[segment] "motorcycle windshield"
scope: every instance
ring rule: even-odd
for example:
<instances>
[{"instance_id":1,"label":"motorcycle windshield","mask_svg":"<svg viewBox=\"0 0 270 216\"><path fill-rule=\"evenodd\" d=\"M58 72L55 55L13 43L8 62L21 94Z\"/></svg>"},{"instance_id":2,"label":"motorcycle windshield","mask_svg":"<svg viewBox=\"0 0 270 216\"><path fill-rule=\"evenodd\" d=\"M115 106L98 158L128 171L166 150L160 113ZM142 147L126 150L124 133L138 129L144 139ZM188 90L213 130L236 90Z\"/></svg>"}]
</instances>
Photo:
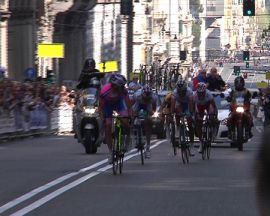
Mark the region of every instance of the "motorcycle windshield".
<instances>
[{"instance_id":1,"label":"motorcycle windshield","mask_svg":"<svg viewBox=\"0 0 270 216\"><path fill-rule=\"evenodd\" d=\"M83 106L89 106L87 107L97 106L98 90L95 88L87 88L89 89L85 89L83 95Z\"/></svg>"},{"instance_id":2,"label":"motorcycle windshield","mask_svg":"<svg viewBox=\"0 0 270 216\"><path fill-rule=\"evenodd\" d=\"M244 106L244 97L237 97L236 100L236 105L239 106Z\"/></svg>"}]
</instances>

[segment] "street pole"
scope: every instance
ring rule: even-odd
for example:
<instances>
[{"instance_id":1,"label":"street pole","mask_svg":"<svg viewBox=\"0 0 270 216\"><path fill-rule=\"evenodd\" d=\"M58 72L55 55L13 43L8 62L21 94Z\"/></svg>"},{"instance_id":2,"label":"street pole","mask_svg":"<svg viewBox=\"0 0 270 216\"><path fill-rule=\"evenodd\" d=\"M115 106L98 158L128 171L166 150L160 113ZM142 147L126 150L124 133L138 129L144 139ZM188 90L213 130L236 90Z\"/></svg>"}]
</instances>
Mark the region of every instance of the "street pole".
<instances>
[{"instance_id":1,"label":"street pole","mask_svg":"<svg viewBox=\"0 0 270 216\"><path fill-rule=\"evenodd\" d=\"M132 72L133 68L133 16L134 16L132 11L131 15L129 15L127 23L127 43L126 41L127 47L127 77L128 83L130 80L130 73Z\"/></svg>"}]
</instances>

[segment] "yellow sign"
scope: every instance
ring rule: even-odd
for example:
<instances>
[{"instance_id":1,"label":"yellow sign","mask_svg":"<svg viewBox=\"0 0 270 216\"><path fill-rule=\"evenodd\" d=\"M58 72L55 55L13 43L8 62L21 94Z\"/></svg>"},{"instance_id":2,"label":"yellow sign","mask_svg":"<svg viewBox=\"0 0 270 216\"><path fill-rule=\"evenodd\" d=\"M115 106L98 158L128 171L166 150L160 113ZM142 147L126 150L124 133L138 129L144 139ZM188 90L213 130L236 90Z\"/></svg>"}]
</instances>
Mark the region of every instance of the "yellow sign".
<instances>
[{"instance_id":1,"label":"yellow sign","mask_svg":"<svg viewBox=\"0 0 270 216\"><path fill-rule=\"evenodd\" d=\"M102 62L98 64L98 68L100 71L101 72L117 72L118 70L118 62L116 61L105 61L107 62Z\"/></svg>"},{"instance_id":2,"label":"yellow sign","mask_svg":"<svg viewBox=\"0 0 270 216\"><path fill-rule=\"evenodd\" d=\"M64 58L64 44L59 43L55 43L53 44L38 44L38 57L56 58Z\"/></svg>"},{"instance_id":3,"label":"yellow sign","mask_svg":"<svg viewBox=\"0 0 270 216\"><path fill-rule=\"evenodd\" d=\"M264 81L257 83L256 84L257 88L263 89L268 87L268 83L266 82L262 82Z\"/></svg>"},{"instance_id":4,"label":"yellow sign","mask_svg":"<svg viewBox=\"0 0 270 216\"><path fill-rule=\"evenodd\" d=\"M270 71L266 72L266 80L270 80L270 72L268 72Z\"/></svg>"}]
</instances>

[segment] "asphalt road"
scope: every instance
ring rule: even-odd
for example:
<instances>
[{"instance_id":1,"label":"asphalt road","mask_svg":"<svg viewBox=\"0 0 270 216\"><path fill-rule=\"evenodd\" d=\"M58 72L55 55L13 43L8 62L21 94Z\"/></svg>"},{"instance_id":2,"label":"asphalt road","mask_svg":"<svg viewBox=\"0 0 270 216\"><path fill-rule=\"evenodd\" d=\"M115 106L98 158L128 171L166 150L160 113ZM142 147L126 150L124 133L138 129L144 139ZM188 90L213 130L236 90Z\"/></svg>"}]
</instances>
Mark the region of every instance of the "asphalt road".
<instances>
[{"instance_id":1,"label":"asphalt road","mask_svg":"<svg viewBox=\"0 0 270 216\"><path fill-rule=\"evenodd\" d=\"M110 166L107 162L107 150L106 146L99 147L97 155L86 155L82 146L71 137L66 136L60 137L44 137L14 141L0 144L0 215L31 215L35 216L62 215L110 215L127 216L148 215L154 216L175 215L228 216L237 216L241 215L250 216L257 215L254 183L254 164L261 134L260 126L256 126L254 138L244 146L244 152L229 148L229 144L219 144L214 148L210 160L203 161L198 153L191 160L190 164L186 165L182 164L179 156L173 156L171 147L166 140L153 140L152 158L146 161L144 167L140 163L136 152L131 152L125 161L123 174L114 176Z\"/></svg>"},{"instance_id":2,"label":"asphalt road","mask_svg":"<svg viewBox=\"0 0 270 216\"><path fill-rule=\"evenodd\" d=\"M173 156L172 149L167 140L152 140L152 157L142 166L134 150L128 154L125 161L123 175L113 176L111 167L107 162L108 151L105 145L98 149L98 153L94 155L86 155L81 144L76 143L72 136L53 136L19 140L0 144L0 215L31 215L36 216L61 215L70 216L99 215L135 216L139 215L148 216L177 216L181 215L192 216L237 216L241 215L250 216L257 216L257 211L255 187L254 166L263 127L259 124L255 124L253 140L244 145L244 152L229 148L229 144L216 144L209 161L203 161L198 153L193 157L188 165L183 165L179 156ZM231 65L219 69L224 80L228 82L233 82L234 78Z\"/></svg>"}]
</instances>

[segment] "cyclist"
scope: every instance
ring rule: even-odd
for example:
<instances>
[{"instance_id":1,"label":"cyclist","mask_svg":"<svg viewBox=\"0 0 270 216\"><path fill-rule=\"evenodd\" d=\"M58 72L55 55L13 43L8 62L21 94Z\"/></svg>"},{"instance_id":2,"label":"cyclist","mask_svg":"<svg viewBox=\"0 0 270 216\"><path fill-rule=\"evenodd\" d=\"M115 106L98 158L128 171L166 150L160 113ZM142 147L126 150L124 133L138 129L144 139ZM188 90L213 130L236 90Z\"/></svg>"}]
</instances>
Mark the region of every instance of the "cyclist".
<instances>
[{"instance_id":1,"label":"cyclist","mask_svg":"<svg viewBox=\"0 0 270 216\"><path fill-rule=\"evenodd\" d=\"M194 157L193 149L194 137L193 116L193 93L191 89L187 86L187 84L184 80L180 79L177 83L172 95L171 104L171 113L181 114L185 114L187 115L187 119L189 131L191 148L190 155ZM180 120L180 116L176 114L176 120L177 130L176 134L179 133Z\"/></svg>"},{"instance_id":2,"label":"cyclist","mask_svg":"<svg viewBox=\"0 0 270 216\"><path fill-rule=\"evenodd\" d=\"M133 78L132 80L129 84L128 86L129 90L133 90L134 92L141 88L142 87L140 83L139 82L139 74L135 73L133 74Z\"/></svg>"},{"instance_id":3,"label":"cyclist","mask_svg":"<svg viewBox=\"0 0 270 216\"><path fill-rule=\"evenodd\" d=\"M171 105L172 97L173 93L171 92L169 92L165 97L163 102L162 103L160 107L161 115L161 121L162 125L164 125L165 119L166 117L167 123L168 125L172 120L172 116L170 115L171 113Z\"/></svg>"},{"instance_id":4,"label":"cyclist","mask_svg":"<svg viewBox=\"0 0 270 216\"><path fill-rule=\"evenodd\" d=\"M139 74L135 73L134 72L133 77L132 81L128 84L128 88L129 96L132 106L134 103L134 93L141 88L142 88L142 86L139 82Z\"/></svg>"},{"instance_id":5,"label":"cyclist","mask_svg":"<svg viewBox=\"0 0 270 216\"><path fill-rule=\"evenodd\" d=\"M253 120L252 115L250 111L250 103L252 95L251 94L249 90L245 88L245 82L244 78L239 76L235 78L234 83L235 89L231 91L229 96L227 97L227 101L230 102L230 110L231 112L227 122L227 124L229 131L229 137L232 137L232 129L234 125L235 121L234 120L235 115L237 106L236 105L236 98L239 97L243 97L244 99L244 106L246 117L248 118L249 128L249 133L250 139L253 135L251 130L253 126Z\"/></svg>"},{"instance_id":6,"label":"cyclist","mask_svg":"<svg viewBox=\"0 0 270 216\"><path fill-rule=\"evenodd\" d=\"M123 117L128 117L129 115L130 107L127 89L125 87L126 82L126 78L120 74L116 73L111 75L109 81L101 90L99 100L99 111L101 115L105 121L105 141L108 146L110 153L109 159L109 163L112 163L112 117L113 111L117 112ZM130 138L129 123L129 119L122 119L123 124L127 134L127 139L125 144L125 150L127 150L129 146Z\"/></svg>"},{"instance_id":7,"label":"cyclist","mask_svg":"<svg viewBox=\"0 0 270 216\"><path fill-rule=\"evenodd\" d=\"M143 110L145 119L144 122L144 128L146 139L146 149L145 156L146 158L150 158L150 142L152 131L152 121L151 117L156 109L156 104L157 98L155 94L152 91L151 87L148 85L144 85L143 88L135 92L134 96L134 100L135 102L133 106L134 115L135 115L139 116Z\"/></svg>"},{"instance_id":8,"label":"cyclist","mask_svg":"<svg viewBox=\"0 0 270 216\"><path fill-rule=\"evenodd\" d=\"M197 89L194 94L193 97L195 109L195 120L196 124L195 125L195 129L199 138L200 141L202 141L202 130L203 119L206 111L210 118L210 125L214 127L217 120L217 109L213 96L209 90L207 90L207 88L206 84L202 82L198 84ZM202 144L200 144L199 151L200 154L202 151Z\"/></svg>"}]
</instances>

